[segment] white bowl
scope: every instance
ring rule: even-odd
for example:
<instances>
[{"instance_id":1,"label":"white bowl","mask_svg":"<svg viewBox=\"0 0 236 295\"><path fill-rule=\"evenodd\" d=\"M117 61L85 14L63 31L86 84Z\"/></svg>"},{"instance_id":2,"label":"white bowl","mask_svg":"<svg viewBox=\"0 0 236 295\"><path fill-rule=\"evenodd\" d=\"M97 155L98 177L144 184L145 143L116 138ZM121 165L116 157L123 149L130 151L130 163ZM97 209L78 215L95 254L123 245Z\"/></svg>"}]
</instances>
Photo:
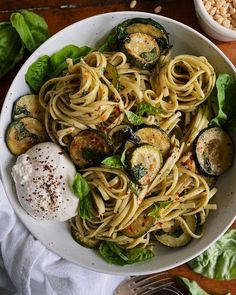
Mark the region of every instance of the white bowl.
<instances>
[{"instance_id":1,"label":"white bowl","mask_svg":"<svg viewBox=\"0 0 236 295\"><path fill-rule=\"evenodd\" d=\"M98 254L96 251L81 247L72 238L68 227L68 223L45 222L38 222L28 215L22 208L17 200L11 174L11 169L15 159L8 151L5 141L5 133L7 126L11 120L11 112L14 101L20 96L29 93L29 89L23 78L30 64L43 54L51 54L64 46L72 43L81 46L86 44L92 46L96 44L116 25L126 19L137 17L150 17L162 24L170 34L171 45L173 44L173 55L182 54L189 54L202 55L206 56L217 72L225 72L236 76L236 71L233 65L219 49L205 37L192 29L176 21L161 16L139 12L120 12L116 13L111 13L95 16L76 23L64 29L53 36L32 54L22 67L15 78L7 94L2 110L0 122L0 161L2 180L8 197L16 213L33 235L47 247L64 258L85 267L101 272L117 274L130 274L135 275L152 273L169 269L184 263L195 257L206 249L222 235L229 227L233 221L236 215L236 184L235 180L236 170L236 164L229 171L219 179L218 186L219 191L214 199L218 206L218 210L211 212L207 221L204 236L198 240L194 240L185 247L177 249L172 249L162 246L155 247L155 257L147 262L122 267L106 263Z\"/></svg>"},{"instance_id":2,"label":"white bowl","mask_svg":"<svg viewBox=\"0 0 236 295\"><path fill-rule=\"evenodd\" d=\"M213 38L220 41L232 41L236 40L236 31L231 29L226 28L215 21L208 13L204 5L202 0L194 0L194 2L196 13L199 23L201 27L206 33L207 34Z\"/></svg>"}]
</instances>

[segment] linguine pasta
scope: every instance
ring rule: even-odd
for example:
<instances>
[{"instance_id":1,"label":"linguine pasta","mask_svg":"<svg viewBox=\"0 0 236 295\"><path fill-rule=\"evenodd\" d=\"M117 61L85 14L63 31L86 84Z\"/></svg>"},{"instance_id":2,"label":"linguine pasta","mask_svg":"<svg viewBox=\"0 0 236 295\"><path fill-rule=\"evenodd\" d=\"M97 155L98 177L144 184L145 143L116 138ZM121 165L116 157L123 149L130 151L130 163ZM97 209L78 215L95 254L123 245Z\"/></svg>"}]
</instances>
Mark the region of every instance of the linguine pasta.
<instances>
[{"instance_id":1,"label":"linguine pasta","mask_svg":"<svg viewBox=\"0 0 236 295\"><path fill-rule=\"evenodd\" d=\"M171 143L171 149L160 170L148 184L142 186L133 183L124 169L103 166L86 168L79 170L92 188L91 195L93 206L92 218L89 220L83 219L78 215L70 222L74 230L84 234L89 239L114 241L127 249L140 245L145 247L151 244L151 233L161 229L167 229L172 227L176 220L192 238L200 238L203 233L196 233L191 230L185 220L186 216L199 213L200 223L204 225L209 209L216 209L215 204L209 204L217 189L211 186L208 179L199 174L194 164L192 152L192 146L195 139L201 130L208 126L211 114L208 105L204 102L211 92L215 84L215 75L214 70L205 57L198 57L190 55L180 55L172 58L169 53L161 57L153 72L132 67L127 61L126 55L121 52L102 53L98 52L91 52L79 62L74 64L72 60L68 60L68 69L65 75L47 81L42 87L39 94L40 103L45 109L44 123L51 140L65 147L69 147L71 141L81 130L92 129L104 131L114 144L114 152L118 154L121 150L119 139L120 131L131 125L124 111L133 111L140 103L146 103L160 110L156 115L145 115L145 125L157 125L169 135ZM131 238L124 234L124 230L136 220L147 209L164 201L166 206L158 209L156 221L149 230L139 237ZM108 63L115 67L119 76L119 84L117 88L107 77L105 71Z\"/></svg>"}]
</instances>

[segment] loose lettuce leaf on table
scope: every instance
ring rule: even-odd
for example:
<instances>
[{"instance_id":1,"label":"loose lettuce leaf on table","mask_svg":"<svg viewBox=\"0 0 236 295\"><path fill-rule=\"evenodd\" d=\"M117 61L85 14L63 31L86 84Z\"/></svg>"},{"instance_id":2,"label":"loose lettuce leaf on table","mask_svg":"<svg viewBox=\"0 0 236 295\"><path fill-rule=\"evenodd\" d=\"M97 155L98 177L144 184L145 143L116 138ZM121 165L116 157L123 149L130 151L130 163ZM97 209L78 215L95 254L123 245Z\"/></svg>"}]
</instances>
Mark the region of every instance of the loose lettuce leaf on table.
<instances>
[{"instance_id":1,"label":"loose lettuce leaf on table","mask_svg":"<svg viewBox=\"0 0 236 295\"><path fill-rule=\"evenodd\" d=\"M181 283L188 289L189 293L189 294L194 295L210 295L210 294L204 291L197 283L198 282L196 282L192 280L190 280L184 277L179 277L181 276L177 277L177 281Z\"/></svg>"},{"instance_id":2,"label":"loose lettuce leaf on table","mask_svg":"<svg viewBox=\"0 0 236 295\"><path fill-rule=\"evenodd\" d=\"M210 279L227 280L236 279L236 230L232 229L225 234L214 244L210 248L194 259L187 264L192 268L194 272L198 273Z\"/></svg>"},{"instance_id":3,"label":"loose lettuce leaf on table","mask_svg":"<svg viewBox=\"0 0 236 295\"><path fill-rule=\"evenodd\" d=\"M0 79L22 59L24 55L24 51L25 47L20 38L17 32L11 25L9 22L4 22L0 23Z\"/></svg>"},{"instance_id":4,"label":"loose lettuce leaf on table","mask_svg":"<svg viewBox=\"0 0 236 295\"><path fill-rule=\"evenodd\" d=\"M211 104L215 113L215 117L211 120L211 124L218 126L229 131L236 131L236 78L224 73L219 75L216 81L216 88L213 92L210 99Z\"/></svg>"},{"instance_id":5,"label":"loose lettuce leaf on table","mask_svg":"<svg viewBox=\"0 0 236 295\"><path fill-rule=\"evenodd\" d=\"M16 30L20 36L26 47L30 52L32 52L36 49L44 42L48 39L49 36L48 31L48 26L44 18L37 14L30 11L22 10L24 11L13 13L12 13L10 18L12 25Z\"/></svg>"}]
</instances>

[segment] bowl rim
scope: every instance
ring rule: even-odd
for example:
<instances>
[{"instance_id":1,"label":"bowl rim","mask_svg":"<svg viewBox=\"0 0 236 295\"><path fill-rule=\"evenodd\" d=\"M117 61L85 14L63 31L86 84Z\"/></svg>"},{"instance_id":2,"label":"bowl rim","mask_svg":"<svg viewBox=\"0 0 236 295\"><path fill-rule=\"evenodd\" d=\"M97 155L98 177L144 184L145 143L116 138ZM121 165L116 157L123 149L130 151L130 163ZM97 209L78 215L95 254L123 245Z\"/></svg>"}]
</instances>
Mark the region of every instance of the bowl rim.
<instances>
[{"instance_id":1,"label":"bowl rim","mask_svg":"<svg viewBox=\"0 0 236 295\"><path fill-rule=\"evenodd\" d=\"M0 122L2 121L3 115L4 110L7 104L7 99L10 95L12 86L22 68L28 62L29 58L38 57L37 53L42 46L50 40L50 43L59 34L64 30L71 29L79 23L85 21L105 15L109 15L113 16L125 14L125 18L134 17L158 17L160 21L164 20L173 24L177 24L195 35L199 37L209 44L227 63L234 73L236 78L236 68L226 55L210 40L206 37L194 29L180 22L170 18L163 16L157 15L153 13L149 13L140 11L120 11L118 12L111 12L88 17L71 24L71 25L65 27L52 36L36 50L37 52L30 55L22 66L19 70L12 82L10 86L4 101L1 111L0 118ZM171 262L169 266L163 267L157 270L159 271L165 271L173 268L183 264L189 261L199 255L203 252L219 239L229 228L234 220L236 216L233 216L231 220L227 224L222 232L209 243L198 252L187 256L186 258L176 262ZM157 272L156 270L139 271L135 270L127 272L120 268L120 270L109 270L99 269L91 265L87 265L79 264L77 261L76 264L91 270L104 273L116 275L132 275L151 274ZM11 197L8 197L7 190L7 185L3 182L3 186L6 193L8 199L14 211L19 218L28 230L29 230L26 222L23 221L19 213L13 207ZM43 243L46 247L55 253L63 257L58 251L54 250L47 244ZM2 181L3 179L3 165L0 164L0 174ZM39 240L37 234L29 232ZM4 141L4 137L0 138L0 142ZM68 261L75 262L67 258Z\"/></svg>"},{"instance_id":2,"label":"bowl rim","mask_svg":"<svg viewBox=\"0 0 236 295\"><path fill-rule=\"evenodd\" d=\"M199 8L198 12L196 9L196 13L200 12L205 22L208 22L208 24L213 30L217 30L221 32L220 33L230 37L236 39L236 30L234 30L227 28L222 25L221 25L210 16L205 7L202 0L194 0L195 5Z\"/></svg>"}]
</instances>

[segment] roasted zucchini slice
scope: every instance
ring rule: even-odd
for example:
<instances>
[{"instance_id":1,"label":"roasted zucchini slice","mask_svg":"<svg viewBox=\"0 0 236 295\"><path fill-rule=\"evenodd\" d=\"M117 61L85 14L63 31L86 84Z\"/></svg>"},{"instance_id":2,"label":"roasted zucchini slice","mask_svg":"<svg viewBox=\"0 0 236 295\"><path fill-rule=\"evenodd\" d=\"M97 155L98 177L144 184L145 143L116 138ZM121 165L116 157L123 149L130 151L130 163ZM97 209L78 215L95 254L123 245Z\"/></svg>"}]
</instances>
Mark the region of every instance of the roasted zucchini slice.
<instances>
[{"instance_id":1,"label":"roasted zucchini slice","mask_svg":"<svg viewBox=\"0 0 236 295\"><path fill-rule=\"evenodd\" d=\"M114 67L111 63L107 63L107 65L105 69L104 75L112 84L116 89L119 89L119 75L117 70L115 66Z\"/></svg>"},{"instance_id":2,"label":"roasted zucchini slice","mask_svg":"<svg viewBox=\"0 0 236 295\"><path fill-rule=\"evenodd\" d=\"M161 129L155 126L150 126L146 127L143 127L137 130L134 134L139 138L140 138L140 142L138 143L143 143L147 144L152 145L159 149L164 159L168 156L171 146L171 142L169 137L167 133ZM126 143L126 148L132 147L132 143Z\"/></svg>"},{"instance_id":3,"label":"roasted zucchini slice","mask_svg":"<svg viewBox=\"0 0 236 295\"><path fill-rule=\"evenodd\" d=\"M31 95L25 95L18 98L15 102L13 108L12 116L13 120L20 119L18 118L29 116L37 119L43 121L44 110L43 109L39 102L39 99L37 95L29 94Z\"/></svg>"},{"instance_id":4,"label":"roasted zucchini slice","mask_svg":"<svg viewBox=\"0 0 236 295\"><path fill-rule=\"evenodd\" d=\"M181 247L185 245L190 242L192 238L186 230L181 224L179 221L175 220L175 225L167 229L161 229L155 232L154 235L157 240L163 244L169 247ZM192 232L195 233L197 229L197 219L196 215L189 215L184 217L184 219L187 224Z\"/></svg>"},{"instance_id":5,"label":"roasted zucchini slice","mask_svg":"<svg viewBox=\"0 0 236 295\"><path fill-rule=\"evenodd\" d=\"M8 147L12 154L16 155L17 156L25 152L37 143L47 141L48 137L48 136L44 127L42 123L38 120L34 118L30 117L24 117L14 121L8 126L6 134L6 142Z\"/></svg>"},{"instance_id":6,"label":"roasted zucchini slice","mask_svg":"<svg viewBox=\"0 0 236 295\"><path fill-rule=\"evenodd\" d=\"M71 228L71 233L74 240L82 246L88 248L98 248L101 242L101 241L96 239L88 238L84 235L81 223L82 222L77 220L77 231L72 225Z\"/></svg>"},{"instance_id":7,"label":"roasted zucchini slice","mask_svg":"<svg viewBox=\"0 0 236 295\"><path fill-rule=\"evenodd\" d=\"M81 168L85 168L91 166L97 166L107 157L111 155L111 148L105 136L100 132L96 130L83 130L78 133L74 138L70 145L69 151L72 161Z\"/></svg>"},{"instance_id":8,"label":"roasted zucchini slice","mask_svg":"<svg viewBox=\"0 0 236 295\"><path fill-rule=\"evenodd\" d=\"M128 227L123 230L122 231L123 234L128 237L133 238L137 238L142 236L147 233L150 228L155 224L156 218L152 217L154 216L149 216L148 214L150 211L150 209L148 208L141 213Z\"/></svg>"},{"instance_id":9,"label":"roasted zucchini slice","mask_svg":"<svg viewBox=\"0 0 236 295\"><path fill-rule=\"evenodd\" d=\"M143 33L133 33L128 35L124 41L123 48L123 50L126 54L129 61L135 66L144 69L149 69L156 63L160 56L160 49L155 39L151 36L147 34Z\"/></svg>"},{"instance_id":10,"label":"roasted zucchini slice","mask_svg":"<svg viewBox=\"0 0 236 295\"><path fill-rule=\"evenodd\" d=\"M233 162L234 152L234 146L232 140L228 134L222 129L218 127L210 127L201 131L195 141L195 154L196 162L202 172L206 175L214 176L218 176L224 173L228 169L232 166Z\"/></svg>"},{"instance_id":11,"label":"roasted zucchini slice","mask_svg":"<svg viewBox=\"0 0 236 295\"><path fill-rule=\"evenodd\" d=\"M143 145L139 145L128 152L127 158L128 170L132 179L136 182L143 186L149 184L155 177L160 169L162 165L162 156L158 148L155 147L151 145L145 144L141 144Z\"/></svg>"},{"instance_id":12,"label":"roasted zucchini slice","mask_svg":"<svg viewBox=\"0 0 236 295\"><path fill-rule=\"evenodd\" d=\"M162 25L159 23L150 18L133 18L125 21L118 25L116 29L117 33L117 36L118 40L122 42L126 37L128 34L142 33L146 34L154 38L159 46L161 51L169 47L169 41L168 34Z\"/></svg>"}]
</instances>

